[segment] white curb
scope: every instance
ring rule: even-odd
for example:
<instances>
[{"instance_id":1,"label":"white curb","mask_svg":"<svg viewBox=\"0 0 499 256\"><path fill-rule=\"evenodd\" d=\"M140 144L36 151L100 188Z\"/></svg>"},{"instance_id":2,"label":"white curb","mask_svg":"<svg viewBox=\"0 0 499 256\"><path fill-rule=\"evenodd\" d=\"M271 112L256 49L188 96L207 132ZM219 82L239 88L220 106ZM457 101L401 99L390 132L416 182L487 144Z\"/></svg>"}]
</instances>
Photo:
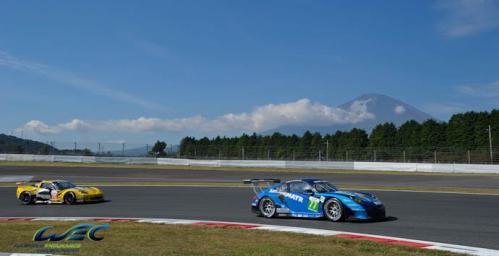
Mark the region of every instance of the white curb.
<instances>
[{"instance_id":1,"label":"white curb","mask_svg":"<svg viewBox=\"0 0 499 256\"><path fill-rule=\"evenodd\" d=\"M153 218L126 218L104 217L0 217L0 222L38 221L87 221L110 222L131 222L160 224L183 225L215 226L226 227L237 227L247 229L266 230L280 232L289 232L314 235L333 236L358 240L366 240L388 244L408 246L434 250L446 251L471 255L484 256L495 256L499 255L499 250L443 243L401 238L349 232L320 229L285 226L260 224L254 223L228 222L220 221L198 220L173 219ZM47 255L45 254L7 254L10 255Z\"/></svg>"}]
</instances>

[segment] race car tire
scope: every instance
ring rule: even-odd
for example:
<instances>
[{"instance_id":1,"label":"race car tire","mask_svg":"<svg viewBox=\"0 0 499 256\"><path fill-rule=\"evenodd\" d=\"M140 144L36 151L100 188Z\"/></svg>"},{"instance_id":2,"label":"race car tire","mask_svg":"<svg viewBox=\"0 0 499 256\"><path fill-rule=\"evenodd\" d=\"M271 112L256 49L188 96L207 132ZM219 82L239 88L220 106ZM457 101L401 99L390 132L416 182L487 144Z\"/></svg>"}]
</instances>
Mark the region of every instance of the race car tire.
<instances>
[{"instance_id":1,"label":"race car tire","mask_svg":"<svg viewBox=\"0 0 499 256\"><path fill-rule=\"evenodd\" d=\"M326 217L330 220L334 222L342 221L345 217L343 204L337 199L335 198L331 198L324 203L324 213Z\"/></svg>"},{"instance_id":2,"label":"race car tire","mask_svg":"<svg viewBox=\"0 0 499 256\"><path fill-rule=\"evenodd\" d=\"M274 201L269 197L265 197L261 199L259 203L259 211L262 217L271 218L275 216L276 212L276 207Z\"/></svg>"},{"instance_id":3,"label":"race car tire","mask_svg":"<svg viewBox=\"0 0 499 256\"><path fill-rule=\"evenodd\" d=\"M33 203L33 198L30 193L24 192L20 194L19 199L20 200L22 204L27 205Z\"/></svg>"},{"instance_id":4,"label":"race car tire","mask_svg":"<svg viewBox=\"0 0 499 256\"><path fill-rule=\"evenodd\" d=\"M70 192L64 195L64 203L67 204L74 204L76 201L76 197L74 193L72 192Z\"/></svg>"}]
</instances>

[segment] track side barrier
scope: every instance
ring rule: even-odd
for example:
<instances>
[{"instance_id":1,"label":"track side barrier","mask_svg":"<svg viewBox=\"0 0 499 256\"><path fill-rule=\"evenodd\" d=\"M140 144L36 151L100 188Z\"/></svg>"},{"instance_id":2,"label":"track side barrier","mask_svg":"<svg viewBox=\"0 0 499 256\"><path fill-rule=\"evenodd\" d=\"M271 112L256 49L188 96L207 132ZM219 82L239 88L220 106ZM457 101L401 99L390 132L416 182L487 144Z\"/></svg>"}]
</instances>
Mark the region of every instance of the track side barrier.
<instances>
[{"instance_id":1,"label":"track side barrier","mask_svg":"<svg viewBox=\"0 0 499 256\"><path fill-rule=\"evenodd\" d=\"M381 162L332 161L295 161L273 160L202 160L190 159L168 158L127 157L106 157L84 156L46 155L14 154L0 154L0 161L37 162L58 162L79 163L140 164L194 166L219 167L242 167L265 168L282 168L305 169L327 169L350 170L377 171L425 172L458 173L471 173L494 174L499 174L499 165L467 164L451 164L417 163Z\"/></svg>"}]
</instances>

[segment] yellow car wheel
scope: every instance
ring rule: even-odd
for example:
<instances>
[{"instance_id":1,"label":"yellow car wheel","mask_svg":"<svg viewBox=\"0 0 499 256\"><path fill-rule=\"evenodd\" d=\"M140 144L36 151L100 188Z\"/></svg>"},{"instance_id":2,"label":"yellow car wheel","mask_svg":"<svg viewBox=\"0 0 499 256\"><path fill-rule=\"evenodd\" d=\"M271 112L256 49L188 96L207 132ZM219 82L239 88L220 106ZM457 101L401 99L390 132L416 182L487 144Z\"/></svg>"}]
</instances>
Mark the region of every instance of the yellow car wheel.
<instances>
[{"instance_id":1,"label":"yellow car wheel","mask_svg":"<svg viewBox=\"0 0 499 256\"><path fill-rule=\"evenodd\" d=\"M72 192L68 192L68 193L64 195L64 203L67 204L74 204L76 201L76 195Z\"/></svg>"},{"instance_id":2,"label":"yellow car wheel","mask_svg":"<svg viewBox=\"0 0 499 256\"><path fill-rule=\"evenodd\" d=\"M24 192L20 194L19 199L22 203L22 204L27 205L32 203L33 202L33 198L30 193L26 192Z\"/></svg>"}]
</instances>

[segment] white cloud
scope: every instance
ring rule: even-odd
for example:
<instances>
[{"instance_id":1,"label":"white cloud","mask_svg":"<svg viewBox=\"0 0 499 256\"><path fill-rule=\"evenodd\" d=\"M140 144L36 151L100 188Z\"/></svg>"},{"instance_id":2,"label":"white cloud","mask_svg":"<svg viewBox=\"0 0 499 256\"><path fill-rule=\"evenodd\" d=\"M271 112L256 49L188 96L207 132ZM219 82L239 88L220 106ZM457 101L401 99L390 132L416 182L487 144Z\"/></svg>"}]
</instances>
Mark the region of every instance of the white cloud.
<instances>
[{"instance_id":1,"label":"white cloud","mask_svg":"<svg viewBox=\"0 0 499 256\"><path fill-rule=\"evenodd\" d=\"M37 120L32 120L28 122L22 128L16 129L19 131L30 131L42 134L55 134L60 133L64 131L72 131L77 130L82 131L91 128L89 123L83 121L78 119L74 119L69 122L58 124L54 126L50 126L41 121Z\"/></svg>"},{"instance_id":2,"label":"white cloud","mask_svg":"<svg viewBox=\"0 0 499 256\"><path fill-rule=\"evenodd\" d=\"M499 26L499 15L498 0L439 0L437 3L437 8L443 12L445 16L437 26L438 30L445 35L451 37L460 37L475 34L480 32L494 29Z\"/></svg>"},{"instance_id":3,"label":"white cloud","mask_svg":"<svg viewBox=\"0 0 499 256\"><path fill-rule=\"evenodd\" d=\"M11 55L7 52L0 50L0 65L9 67L18 70L26 71L35 70L42 70L47 68L47 66L42 64L24 60L22 61L15 57Z\"/></svg>"},{"instance_id":4,"label":"white cloud","mask_svg":"<svg viewBox=\"0 0 499 256\"><path fill-rule=\"evenodd\" d=\"M148 55L154 57L163 58L167 58L171 56L171 52L168 47L162 45L155 42L142 39L137 39L133 38L132 41L137 47L141 49Z\"/></svg>"},{"instance_id":5,"label":"white cloud","mask_svg":"<svg viewBox=\"0 0 499 256\"><path fill-rule=\"evenodd\" d=\"M128 142L125 140L109 140L111 141L106 141L103 143L116 144L125 144Z\"/></svg>"},{"instance_id":6,"label":"white cloud","mask_svg":"<svg viewBox=\"0 0 499 256\"><path fill-rule=\"evenodd\" d=\"M46 124L40 121L36 120L32 120L28 122L27 122L22 129L17 129L19 130L32 131L36 131L37 133L46 134L57 133L61 131L62 130L55 129L54 127L50 127Z\"/></svg>"},{"instance_id":7,"label":"white cloud","mask_svg":"<svg viewBox=\"0 0 499 256\"><path fill-rule=\"evenodd\" d=\"M460 98L464 97L467 99L461 102L469 101L470 97L475 98L482 103L486 103L499 104L499 81L489 82L491 83L479 84L472 84L457 86L454 89L457 91ZM468 111L471 109L471 106L458 102L440 102L436 103L429 103L424 106L424 110L434 114L451 114Z\"/></svg>"},{"instance_id":8,"label":"white cloud","mask_svg":"<svg viewBox=\"0 0 499 256\"><path fill-rule=\"evenodd\" d=\"M495 81L485 84L480 84L470 85L458 86L457 89L460 93L466 95L475 97L486 98L499 98L499 81Z\"/></svg>"},{"instance_id":9,"label":"white cloud","mask_svg":"<svg viewBox=\"0 0 499 256\"><path fill-rule=\"evenodd\" d=\"M158 109L163 107L160 104L143 99L138 97L105 85L99 82L83 78L75 74L57 69L44 64L20 59L4 51L0 50L0 66L4 66L13 69L25 72L35 73L44 76L49 79L56 81L64 85L87 91L94 94L146 108L153 109Z\"/></svg>"},{"instance_id":10,"label":"white cloud","mask_svg":"<svg viewBox=\"0 0 499 256\"><path fill-rule=\"evenodd\" d=\"M394 112L397 114L402 114L406 112L406 111L405 107L401 105L397 105L394 109Z\"/></svg>"},{"instance_id":11,"label":"white cloud","mask_svg":"<svg viewBox=\"0 0 499 256\"><path fill-rule=\"evenodd\" d=\"M438 103L430 103L423 107L425 111L427 111L434 114L452 114L465 111L468 107L464 105L459 103L447 102L442 102Z\"/></svg>"},{"instance_id":12,"label":"white cloud","mask_svg":"<svg viewBox=\"0 0 499 256\"><path fill-rule=\"evenodd\" d=\"M135 119L129 119L86 121L75 119L69 122L57 124L50 126L38 120L29 121L17 131L34 132L40 134L55 134L70 131L80 131L123 132L187 132L192 131L210 133L239 132L259 132L285 125L307 125L311 124L315 126L337 124L356 123L376 117L368 111L367 106L368 101L356 101L347 109L335 108L305 99L301 99L294 102L279 104L270 104L257 107L251 112L237 113L239 114L230 113L211 119L200 116L170 119L149 118L143 117Z\"/></svg>"}]
</instances>

